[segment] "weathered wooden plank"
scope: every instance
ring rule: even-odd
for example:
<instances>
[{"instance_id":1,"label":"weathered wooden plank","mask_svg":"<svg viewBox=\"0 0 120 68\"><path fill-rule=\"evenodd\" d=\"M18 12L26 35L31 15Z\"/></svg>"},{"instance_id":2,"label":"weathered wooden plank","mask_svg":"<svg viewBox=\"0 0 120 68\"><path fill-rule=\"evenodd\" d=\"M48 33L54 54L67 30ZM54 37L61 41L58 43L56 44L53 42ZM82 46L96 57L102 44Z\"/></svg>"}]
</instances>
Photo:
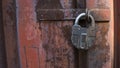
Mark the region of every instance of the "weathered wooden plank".
<instances>
[{"instance_id":1,"label":"weathered wooden plank","mask_svg":"<svg viewBox=\"0 0 120 68\"><path fill-rule=\"evenodd\" d=\"M37 12L37 19L38 21L43 20L50 20L48 21L53 20L74 20L80 13L85 12L85 9L39 9L35 12ZM95 19L95 21L109 21L110 19L110 10L108 9L92 9L90 10L91 16L92 14Z\"/></svg>"}]
</instances>

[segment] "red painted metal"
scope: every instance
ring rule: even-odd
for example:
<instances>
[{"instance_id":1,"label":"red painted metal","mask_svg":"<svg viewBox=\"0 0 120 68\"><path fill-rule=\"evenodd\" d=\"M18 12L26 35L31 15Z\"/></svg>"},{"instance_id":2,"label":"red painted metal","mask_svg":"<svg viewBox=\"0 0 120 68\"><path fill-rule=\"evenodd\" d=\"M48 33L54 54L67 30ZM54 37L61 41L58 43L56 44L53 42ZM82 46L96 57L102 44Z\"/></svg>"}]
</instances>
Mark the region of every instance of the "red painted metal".
<instances>
[{"instance_id":1,"label":"red painted metal","mask_svg":"<svg viewBox=\"0 0 120 68\"><path fill-rule=\"evenodd\" d=\"M108 20L104 22L102 21L100 21L100 22L96 24L96 39L95 46L89 50L88 49L87 55L83 53L84 54L79 54L79 51L73 47L73 46L70 39L71 35L71 28L73 24L73 20L45 20L47 21L39 20L40 15L41 15L42 18L42 14L39 14L40 13L36 11L40 9L43 9L48 10L71 9L75 9L77 5L75 7L75 0L33 0L18 0L17 4L18 6L18 29L20 53L21 65L22 68L78 68L78 66L82 66L83 64L82 62L84 61L83 58L78 59L84 55L88 57L84 60L89 63L84 65L87 65L87 67L92 68L106 68L104 67L110 68L110 59L111 61L110 54L110 46L107 42L106 36L108 32L109 26L108 22L109 22L107 14L109 15L109 13L97 12L93 12L97 18L97 14L102 15L99 17L98 15L98 19L100 20L104 20L103 19L104 16ZM67 16L71 17L69 12L65 11L67 12L56 13L56 15L55 17L53 16L54 19L60 18L66 16ZM48 12L46 11L42 12L44 13ZM85 2L82 0L81 0L81 2ZM82 4L84 3L80 3L78 4ZM50 14L49 16L48 18L50 18ZM86 5L82 6L85 7L85 6ZM47 18L46 16L44 17ZM76 0L78 1L80 0Z\"/></svg>"},{"instance_id":2,"label":"red painted metal","mask_svg":"<svg viewBox=\"0 0 120 68\"><path fill-rule=\"evenodd\" d=\"M18 7L19 5L18 10L19 10L18 13L18 26L19 24L18 28L19 34L20 50L20 55L22 66L22 68L40 68L39 64L40 65L38 62L39 62L38 56L39 58L39 52L38 48L41 47L41 43L40 34L41 33L38 29L39 25L37 23L35 12L35 1L33 0L18 0ZM42 59L44 60L44 56L43 54L40 55L43 57ZM44 68L43 65L42 63L42 68Z\"/></svg>"},{"instance_id":3,"label":"red painted metal","mask_svg":"<svg viewBox=\"0 0 120 68\"><path fill-rule=\"evenodd\" d=\"M37 22L37 20L35 11L36 7L35 9L36 2L32 0L18 0L18 19L18 28L20 44L20 55L22 66L22 68L54 68L52 67L56 68L60 67L61 68L73 68L78 64L76 63L75 65L74 49L71 44L70 41L70 36L71 32L70 31L72 23L72 21L69 21L69 24L66 20L65 22L60 21L56 21L59 23L57 23L54 21L49 21Z\"/></svg>"},{"instance_id":4,"label":"red painted metal","mask_svg":"<svg viewBox=\"0 0 120 68\"><path fill-rule=\"evenodd\" d=\"M2 57L0 56L0 58L3 58L0 62L0 67L3 68L5 67L5 65L9 68L61 68L79 68L77 67L86 68L84 67L93 68L111 68L111 62L112 64L111 57L111 53L110 51L111 47L106 38L108 35L109 26L110 14L109 5L106 0L54 0L2 0L0 3L2 2L2 7L0 9L3 8L2 11L0 10L4 14L2 15L3 19L3 21L0 17L0 47L0 54ZM97 20L96 27L96 39L95 46L87 51L78 51L80 50L74 48L71 42L71 28L74 23L73 21L78 14L86 10L84 9L86 8L91 9L92 7L92 11L91 13L95 18L96 22ZM119 65L119 55L117 55L116 58L116 65ZM118 14L116 17L116 21L118 21L119 15L119 11L115 10ZM119 37L118 35L117 41L118 45L119 45ZM118 29L119 25L117 22L116 27L117 25L116 29ZM115 51L119 51L119 46L116 48L117 50ZM6 58L4 53L6 48ZM5 49L1 47L3 47L3 45L5 45ZM6 64L4 58L7 62ZM119 32L116 34L119 35ZM115 53L118 54L118 52Z\"/></svg>"}]
</instances>

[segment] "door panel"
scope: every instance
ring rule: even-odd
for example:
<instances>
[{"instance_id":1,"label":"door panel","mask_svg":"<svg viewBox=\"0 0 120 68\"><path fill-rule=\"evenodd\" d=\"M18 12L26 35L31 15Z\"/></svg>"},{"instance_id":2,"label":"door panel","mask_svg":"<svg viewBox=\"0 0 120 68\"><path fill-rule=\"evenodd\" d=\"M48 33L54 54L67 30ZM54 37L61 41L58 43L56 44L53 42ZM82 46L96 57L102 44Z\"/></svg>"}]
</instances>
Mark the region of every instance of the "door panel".
<instances>
[{"instance_id":1,"label":"door panel","mask_svg":"<svg viewBox=\"0 0 120 68\"><path fill-rule=\"evenodd\" d=\"M41 21L37 20L35 12L35 6L36 2L35 2L32 0L27 1L21 0L19 0L19 14L18 12L19 18L19 31L20 47L20 53L22 65L22 68L76 68L78 65L79 64L77 58L76 59L78 53L76 52L77 50L73 47L70 39L71 33L71 28L73 24L73 21ZM71 4L73 5L70 4L73 3L72 0L55 0L51 1L47 0L38 0L36 7L40 9L60 9L58 8L65 9L71 8L75 5ZM55 1L55 5L51 5L54 3ZM62 3L62 5L60 4L58 3ZM44 4L45 3L47 4Z\"/></svg>"},{"instance_id":2,"label":"door panel","mask_svg":"<svg viewBox=\"0 0 120 68\"><path fill-rule=\"evenodd\" d=\"M22 68L79 68L77 67L84 68L110 68L110 59L111 61L110 54L110 45L106 42L108 42L106 38L108 31L109 27L108 29L109 23L108 25L109 20L109 12L105 10L105 11L103 10L96 10L91 13L95 16L95 20L97 21L96 26L96 40L93 47L90 50L86 51L79 50L73 47L72 43L71 42L71 30L73 23L74 25L74 20L76 15L86 10L81 10L78 12L73 12L78 10L75 9L84 9L86 4L85 0L84 1L82 0L18 0L17 5L18 6L19 6L17 11L18 17L18 31L20 47L20 56ZM105 14L106 11L108 14Z\"/></svg>"}]
</instances>

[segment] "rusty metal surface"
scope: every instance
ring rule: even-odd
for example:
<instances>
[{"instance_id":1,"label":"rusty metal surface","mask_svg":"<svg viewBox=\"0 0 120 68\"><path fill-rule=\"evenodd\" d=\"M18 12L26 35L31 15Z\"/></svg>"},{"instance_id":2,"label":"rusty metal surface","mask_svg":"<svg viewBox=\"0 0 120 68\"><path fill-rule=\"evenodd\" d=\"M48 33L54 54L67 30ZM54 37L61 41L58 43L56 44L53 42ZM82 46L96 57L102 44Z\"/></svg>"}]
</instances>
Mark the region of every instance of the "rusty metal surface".
<instances>
[{"instance_id":1,"label":"rusty metal surface","mask_svg":"<svg viewBox=\"0 0 120 68\"><path fill-rule=\"evenodd\" d=\"M50 20L48 21L53 20L74 20L78 14L83 13L81 12L85 12L86 5L89 5L90 4L91 7L94 7L91 5L94 5L94 1L91 2L93 3L89 3L89 2L90 1L80 0L43 0L45 1L41 0L39 0L35 3L37 3L36 7L35 11L36 10L37 15L37 19L38 21L41 20ZM109 21L110 19L110 10L107 8L100 8L102 9L93 8L91 11L91 13L95 18L96 21ZM100 1L100 4L104 3L102 2L104 1ZM98 0L96 3L99 2ZM89 6L86 7L89 8Z\"/></svg>"},{"instance_id":2,"label":"rusty metal surface","mask_svg":"<svg viewBox=\"0 0 120 68\"><path fill-rule=\"evenodd\" d=\"M36 7L42 9L66 9L75 8L76 6L76 1L74 0L43 0L45 1L41 0L38 0L37 3Z\"/></svg>"},{"instance_id":3,"label":"rusty metal surface","mask_svg":"<svg viewBox=\"0 0 120 68\"><path fill-rule=\"evenodd\" d=\"M107 35L109 26L109 24L104 22L105 23L98 23L96 26L96 32L97 30L96 37L96 41L94 45L94 47L89 50L88 51L88 67L91 68L111 68L110 64L111 62L110 47L110 45L107 41L107 37L106 39Z\"/></svg>"},{"instance_id":4,"label":"rusty metal surface","mask_svg":"<svg viewBox=\"0 0 120 68\"><path fill-rule=\"evenodd\" d=\"M111 52L112 53L113 48L111 42L109 42L109 40L113 40L113 38L108 38L112 36L112 32L111 34L108 34L110 33L108 32L113 30L110 30L111 25L110 23L112 23L112 21L108 21L111 22L109 23L105 22L100 22L96 24L97 33L96 34L96 41L94 46L96 47L91 48L88 53L88 64L89 62L88 67L91 68L113 68L112 65L113 60L112 62L112 58L113 59ZM109 0L88 0L90 1L86 1L87 8L90 9L99 9L97 10L102 9L110 9L110 6ZM112 20L111 14L111 10L110 11L110 13L106 12L102 12L102 14L100 11L100 14L105 15L102 17L106 17L107 14L109 14L109 18L111 18L110 20ZM98 16L95 17L100 19L102 19ZM96 14L98 14L97 12Z\"/></svg>"},{"instance_id":5,"label":"rusty metal surface","mask_svg":"<svg viewBox=\"0 0 120 68\"><path fill-rule=\"evenodd\" d=\"M36 10L37 16L38 21L43 20L50 20L48 21L53 20L74 20L80 13L85 12L85 9L38 9ZM92 14L95 19L95 21L110 21L110 10L108 9L92 9L90 10L91 12L91 16Z\"/></svg>"},{"instance_id":6,"label":"rusty metal surface","mask_svg":"<svg viewBox=\"0 0 120 68\"><path fill-rule=\"evenodd\" d=\"M83 9L84 7L85 9L85 0L84 1L82 0L43 0L45 1L41 0L37 0L36 9L37 17L38 19L36 20L70 20L74 18L77 14L78 13L79 13L84 10L77 10L76 7L77 9L79 5L79 8Z\"/></svg>"},{"instance_id":7,"label":"rusty metal surface","mask_svg":"<svg viewBox=\"0 0 120 68\"><path fill-rule=\"evenodd\" d=\"M5 43L6 52L7 62L7 66L6 64L7 68L19 68L20 67L19 64L18 52L17 45L17 36L16 21L16 4L15 0L2 0L2 6L3 10L2 8L3 14L3 25L4 29Z\"/></svg>"},{"instance_id":8,"label":"rusty metal surface","mask_svg":"<svg viewBox=\"0 0 120 68\"><path fill-rule=\"evenodd\" d=\"M76 58L75 54L77 54L72 46L72 43L70 41L70 37L69 37L71 34L71 29L72 21L64 21L66 22L59 21L55 22L53 20L53 22L51 21L50 23L46 21L47 22L41 22L40 27L42 35L41 39L42 41L42 46L45 52L46 56L45 60L48 60L44 63L48 64L44 66L48 66L43 68L76 68L78 64L76 61L78 58Z\"/></svg>"},{"instance_id":9,"label":"rusty metal surface","mask_svg":"<svg viewBox=\"0 0 120 68\"><path fill-rule=\"evenodd\" d=\"M6 53L5 55L6 51L5 53L5 47L4 34L3 26L2 15L2 1L0 1L0 68L7 68L6 57Z\"/></svg>"},{"instance_id":10,"label":"rusty metal surface","mask_svg":"<svg viewBox=\"0 0 120 68\"><path fill-rule=\"evenodd\" d=\"M86 0L76 0L76 8L79 9L77 8L84 9L86 8Z\"/></svg>"},{"instance_id":11,"label":"rusty metal surface","mask_svg":"<svg viewBox=\"0 0 120 68\"><path fill-rule=\"evenodd\" d=\"M69 9L44 9L46 10L41 9L37 9L36 13L37 11L37 19L40 20L74 20L76 16L80 13L84 12L85 10Z\"/></svg>"},{"instance_id":12,"label":"rusty metal surface","mask_svg":"<svg viewBox=\"0 0 120 68\"><path fill-rule=\"evenodd\" d=\"M42 21L38 19L42 16L39 15L45 14L43 15L49 15L48 18L49 20L50 16L51 16L53 9L56 10L59 12L53 12L56 13L56 15L52 17L54 17L54 19L60 18L66 16L70 17L70 15L69 11L67 16L67 12L61 12L60 13L59 8L62 8L59 2L54 0L52 1L56 2L56 7L51 6L51 3L47 4L49 5L47 7L44 3L44 8L49 8L51 8L49 12L42 8L39 1L43 1L44 2L43 0L18 0L18 6L19 4L18 11L18 27L20 47L20 55L22 66L22 68L78 68L78 66L83 65L82 61L83 62L85 58L78 59L78 58L83 56L87 57L87 62L89 63L84 65L88 65L88 68L111 68L110 65L110 46L107 42L106 36L107 36L109 24L108 25L109 18L109 14L107 11L109 10L105 10L106 14L102 9L102 13L101 10L94 10L98 12L91 12L97 14L95 15L94 15L96 19L100 19L98 20L100 21L105 17L106 20L107 18L107 22L101 22L97 23L96 26L97 26L96 41L95 46L89 50L87 56L85 52L82 52L82 54L79 54L78 50L73 47L70 39L71 35L71 28L73 24L73 21L56 21L58 20L54 21L47 20L49 21ZM71 8L68 2L71 0L58 0L62 2L62 6L65 3L67 3L65 8ZM44 0L48 2L50 0ZM41 12L43 13L39 13L41 10L43 11ZM47 18L47 16L43 16L43 17ZM99 18L98 15L101 15ZM63 9L66 10L68 9ZM41 7L42 9L40 9ZM50 13L48 14L46 13ZM62 16L59 16L60 15Z\"/></svg>"},{"instance_id":13,"label":"rusty metal surface","mask_svg":"<svg viewBox=\"0 0 120 68\"><path fill-rule=\"evenodd\" d=\"M77 51L73 48L71 42L70 43L71 26L73 22L71 21L45 21L37 22L37 20L35 10L35 5L36 3L32 0L27 1L23 0L18 0L18 6L19 4L18 10L19 8L18 17L19 18L18 21L19 28L18 30L19 34L20 46L20 54L22 66L22 68L56 68L77 68L78 64L77 62L78 62L77 58L75 58L77 53L74 52Z\"/></svg>"},{"instance_id":14,"label":"rusty metal surface","mask_svg":"<svg viewBox=\"0 0 120 68\"><path fill-rule=\"evenodd\" d=\"M86 0L86 7L90 9L95 9L93 8L102 9L106 9L111 8L110 5L110 0Z\"/></svg>"}]
</instances>

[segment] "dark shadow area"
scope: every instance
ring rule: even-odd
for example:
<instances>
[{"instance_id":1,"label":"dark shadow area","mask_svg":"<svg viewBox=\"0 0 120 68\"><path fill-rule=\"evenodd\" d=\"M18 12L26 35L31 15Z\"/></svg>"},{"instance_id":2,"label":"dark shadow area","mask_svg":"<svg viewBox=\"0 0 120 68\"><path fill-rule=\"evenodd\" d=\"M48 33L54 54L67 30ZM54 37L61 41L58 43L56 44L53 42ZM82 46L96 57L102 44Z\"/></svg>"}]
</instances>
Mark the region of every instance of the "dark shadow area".
<instances>
[{"instance_id":1,"label":"dark shadow area","mask_svg":"<svg viewBox=\"0 0 120 68\"><path fill-rule=\"evenodd\" d=\"M120 19L119 20L120 16L119 13L120 15L120 7L119 9L120 3L119 5L120 1L120 0L114 0L114 21L115 19L114 24L114 59L113 68L120 68L120 63L119 65L120 61L120 52L119 54L120 48L120 29L119 31L120 27L120 21L119 23Z\"/></svg>"},{"instance_id":2,"label":"dark shadow area","mask_svg":"<svg viewBox=\"0 0 120 68\"><path fill-rule=\"evenodd\" d=\"M5 44L4 35L3 23L2 19L3 21L2 16L3 18L2 13L2 0L0 2L0 68L7 68L6 58L6 54L5 50L6 52L5 48Z\"/></svg>"},{"instance_id":3,"label":"dark shadow area","mask_svg":"<svg viewBox=\"0 0 120 68\"><path fill-rule=\"evenodd\" d=\"M88 68L88 58L87 60L88 56L87 50L83 50L75 48L74 47L75 60L75 68Z\"/></svg>"}]
</instances>

